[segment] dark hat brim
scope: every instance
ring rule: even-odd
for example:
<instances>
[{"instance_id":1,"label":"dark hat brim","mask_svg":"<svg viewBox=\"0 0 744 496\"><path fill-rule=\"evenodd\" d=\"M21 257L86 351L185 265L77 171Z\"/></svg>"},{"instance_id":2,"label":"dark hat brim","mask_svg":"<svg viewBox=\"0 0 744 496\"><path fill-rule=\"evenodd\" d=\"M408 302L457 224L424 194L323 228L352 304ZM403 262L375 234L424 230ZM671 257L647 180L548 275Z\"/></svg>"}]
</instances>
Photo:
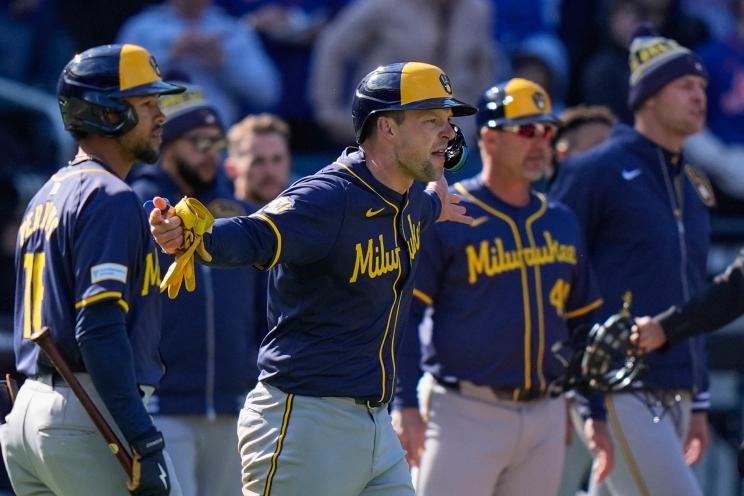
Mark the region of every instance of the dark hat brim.
<instances>
[{"instance_id":1,"label":"dark hat brim","mask_svg":"<svg viewBox=\"0 0 744 496\"><path fill-rule=\"evenodd\" d=\"M474 106L453 98L434 98L432 99L422 100L398 106L397 110L422 110L452 108L453 116L457 117L472 115L477 112L477 108Z\"/></svg>"},{"instance_id":2,"label":"dark hat brim","mask_svg":"<svg viewBox=\"0 0 744 496\"><path fill-rule=\"evenodd\" d=\"M154 81L149 83L131 88L127 90L117 92L116 96L123 97L137 96L154 95L166 95L183 93L186 89L184 86L178 85L163 81Z\"/></svg>"}]
</instances>

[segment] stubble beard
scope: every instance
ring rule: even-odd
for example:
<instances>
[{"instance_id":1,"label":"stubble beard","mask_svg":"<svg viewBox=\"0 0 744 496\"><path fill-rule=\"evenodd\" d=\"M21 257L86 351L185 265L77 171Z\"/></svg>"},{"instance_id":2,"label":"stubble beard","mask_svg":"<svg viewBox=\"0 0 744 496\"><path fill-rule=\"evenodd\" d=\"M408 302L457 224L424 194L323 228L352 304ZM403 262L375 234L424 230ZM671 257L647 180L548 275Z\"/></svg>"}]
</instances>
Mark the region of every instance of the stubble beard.
<instances>
[{"instance_id":1,"label":"stubble beard","mask_svg":"<svg viewBox=\"0 0 744 496\"><path fill-rule=\"evenodd\" d=\"M182 179L186 183L197 192L201 192L212 186L216 180L216 176L212 179L208 181L203 180L195 169L192 167L185 161L178 157L174 157L177 172Z\"/></svg>"},{"instance_id":2,"label":"stubble beard","mask_svg":"<svg viewBox=\"0 0 744 496\"><path fill-rule=\"evenodd\" d=\"M154 147L148 143L141 142L132 151L136 162L146 163L149 164L153 164L157 162L159 157L160 153L159 147Z\"/></svg>"},{"instance_id":3,"label":"stubble beard","mask_svg":"<svg viewBox=\"0 0 744 496\"><path fill-rule=\"evenodd\" d=\"M438 170L430 160L422 160L416 164L405 166L406 169L416 181L426 182L437 181L441 177L442 171Z\"/></svg>"}]
</instances>

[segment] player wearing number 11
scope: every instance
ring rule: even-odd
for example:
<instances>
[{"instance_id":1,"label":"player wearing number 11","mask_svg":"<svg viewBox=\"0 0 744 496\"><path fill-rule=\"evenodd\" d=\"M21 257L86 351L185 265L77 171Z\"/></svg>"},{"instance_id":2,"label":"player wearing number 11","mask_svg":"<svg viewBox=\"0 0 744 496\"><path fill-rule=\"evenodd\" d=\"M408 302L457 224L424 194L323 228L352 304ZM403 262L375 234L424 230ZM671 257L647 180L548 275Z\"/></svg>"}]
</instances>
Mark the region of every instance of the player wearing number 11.
<instances>
[{"instance_id":1,"label":"player wearing number 11","mask_svg":"<svg viewBox=\"0 0 744 496\"><path fill-rule=\"evenodd\" d=\"M564 449L565 400L548 396L548 386L563 370L551 351L551 344L566 339L569 327L589 315L601 303L584 253L581 232L574 216L567 208L531 191L531 184L542 177L550 160L550 139L560 121L551 113L549 97L541 87L525 79L514 79L487 90L479 105L477 120L483 169L480 175L453 185L474 220L473 225L435 224L424 236L421 246L421 268L416 277L412 313L399 362L399 381L392 420L412 464L419 464L419 452L424 445L416 493L423 496L462 494L473 496L528 494L556 494L561 474ZM426 306L433 307L431 335L418 348L417 330ZM422 418L416 396L420 362L429 379L422 384Z\"/></svg>"},{"instance_id":2,"label":"player wearing number 11","mask_svg":"<svg viewBox=\"0 0 744 496\"><path fill-rule=\"evenodd\" d=\"M0 432L3 456L16 495L96 496L181 496L181 491L164 448L163 438L145 409L143 400L158 384L165 370L160 358L160 309L158 256L149 235L142 203L124 180L134 163L157 161L165 117L158 104L160 95L184 92L184 88L162 81L156 62L144 48L129 44L97 46L75 56L64 68L58 83L58 99L65 127L79 143L79 154L41 187L28 205L19 230L16 252L17 277L14 330L14 346L18 371L27 377ZM133 455L132 479L128 479L74 394L37 345L28 338L42 326L48 326L60 353L119 438L127 440Z\"/></svg>"}]
</instances>

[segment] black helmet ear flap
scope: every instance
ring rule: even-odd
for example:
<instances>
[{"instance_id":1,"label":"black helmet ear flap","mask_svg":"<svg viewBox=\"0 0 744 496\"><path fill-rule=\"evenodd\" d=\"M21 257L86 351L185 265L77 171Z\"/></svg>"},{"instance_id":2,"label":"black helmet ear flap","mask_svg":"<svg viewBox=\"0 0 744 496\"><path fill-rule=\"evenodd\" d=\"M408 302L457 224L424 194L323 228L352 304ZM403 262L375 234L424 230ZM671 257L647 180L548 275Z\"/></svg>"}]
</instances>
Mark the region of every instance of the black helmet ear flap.
<instances>
[{"instance_id":1,"label":"black helmet ear flap","mask_svg":"<svg viewBox=\"0 0 744 496\"><path fill-rule=\"evenodd\" d=\"M445 158L444 169L450 172L456 172L466 165L469 158L469 150L463 134L459 127L451 123L453 129L455 132L455 136L449 141L445 151Z\"/></svg>"}]
</instances>

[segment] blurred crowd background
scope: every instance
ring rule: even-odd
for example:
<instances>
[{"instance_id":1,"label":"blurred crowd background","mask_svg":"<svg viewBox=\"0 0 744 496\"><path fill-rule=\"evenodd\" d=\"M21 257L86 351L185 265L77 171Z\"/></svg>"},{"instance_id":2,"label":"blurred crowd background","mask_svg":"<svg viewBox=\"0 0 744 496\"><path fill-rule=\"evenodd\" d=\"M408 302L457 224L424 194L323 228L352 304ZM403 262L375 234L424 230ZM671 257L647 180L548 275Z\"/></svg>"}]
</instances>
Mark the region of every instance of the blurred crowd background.
<instances>
[{"instance_id":1,"label":"blurred crowd background","mask_svg":"<svg viewBox=\"0 0 744 496\"><path fill-rule=\"evenodd\" d=\"M272 112L287 121L291 130L292 174L295 178L314 172L336 157L343 146L354 144L350 105L354 81L380 64L416 59L441 66L452 77L458 97L472 103L489 84L516 76L532 79L549 91L556 113L578 104L606 105L624 122L633 123L627 104L629 38L639 22L652 22L659 32L700 53L710 73L707 130L691 139L685 153L713 180L718 202L713 214L714 244L709 263L710 275L722 271L744 242L744 0L129 0L3 0L0 4L0 346L3 370L12 368L13 255L19 217L35 189L74 155L74 144L62 126L55 95L57 76L72 55L92 46L115 42L140 44L152 51L166 76L200 85L228 127L253 112ZM744 323L739 321L709 339L713 408L710 415L718 442L698 470L706 494L742 494L730 453L744 434L744 361L740 354ZM470 164L449 181L473 175L481 166L475 152ZM472 147L475 143L474 123L465 119L461 124Z\"/></svg>"}]
</instances>

